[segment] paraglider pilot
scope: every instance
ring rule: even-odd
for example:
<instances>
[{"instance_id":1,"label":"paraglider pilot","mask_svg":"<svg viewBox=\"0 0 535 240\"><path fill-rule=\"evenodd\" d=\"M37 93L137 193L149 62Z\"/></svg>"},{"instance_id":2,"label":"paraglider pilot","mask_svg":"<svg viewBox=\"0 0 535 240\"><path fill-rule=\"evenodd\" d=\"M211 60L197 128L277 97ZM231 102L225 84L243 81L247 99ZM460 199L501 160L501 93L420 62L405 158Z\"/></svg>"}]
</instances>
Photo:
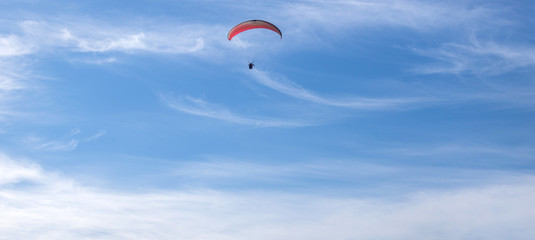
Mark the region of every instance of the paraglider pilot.
<instances>
[{"instance_id":1,"label":"paraglider pilot","mask_svg":"<svg viewBox=\"0 0 535 240\"><path fill-rule=\"evenodd\" d=\"M247 20L235 26L228 32L227 37L228 40L231 41L233 37L242 32L253 29L267 29L272 31L278 34L281 38L282 40L282 33L278 27L269 22L262 20ZM248 66L250 70L252 70L254 66L254 62L249 62Z\"/></svg>"}]
</instances>

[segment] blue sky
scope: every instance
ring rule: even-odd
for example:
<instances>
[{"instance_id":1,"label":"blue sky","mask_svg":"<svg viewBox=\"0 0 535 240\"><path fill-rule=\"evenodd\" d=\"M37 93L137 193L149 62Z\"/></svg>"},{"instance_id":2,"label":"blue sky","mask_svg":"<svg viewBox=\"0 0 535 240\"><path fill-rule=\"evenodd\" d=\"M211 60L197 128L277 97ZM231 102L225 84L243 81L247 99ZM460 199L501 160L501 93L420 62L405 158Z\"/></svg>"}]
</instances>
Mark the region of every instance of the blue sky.
<instances>
[{"instance_id":1,"label":"blue sky","mask_svg":"<svg viewBox=\"0 0 535 240\"><path fill-rule=\"evenodd\" d=\"M535 123L535 19L532 15L535 5L529 1L354 1L350 0L312 1L158 1L94 1L83 3L68 1L3 1L0 10L0 239L476 239L532 239L535 235ZM280 27L284 38L268 30L247 30L228 42L225 34L235 25L247 19L264 19ZM249 61L256 62L253 71L246 68Z\"/></svg>"}]
</instances>

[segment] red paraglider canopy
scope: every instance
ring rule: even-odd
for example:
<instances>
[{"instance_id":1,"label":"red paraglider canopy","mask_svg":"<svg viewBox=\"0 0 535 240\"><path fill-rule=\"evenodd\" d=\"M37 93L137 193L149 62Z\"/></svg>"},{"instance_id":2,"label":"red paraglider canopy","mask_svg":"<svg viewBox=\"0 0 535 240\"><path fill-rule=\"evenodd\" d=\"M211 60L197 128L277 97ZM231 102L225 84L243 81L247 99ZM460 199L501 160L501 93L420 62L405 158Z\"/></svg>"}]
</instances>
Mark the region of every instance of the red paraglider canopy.
<instances>
[{"instance_id":1,"label":"red paraglider canopy","mask_svg":"<svg viewBox=\"0 0 535 240\"><path fill-rule=\"evenodd\" d=\"M248 20L237 25L230 30L227 36L228 40L230 41L233 37L242 32L247 30L259 28L262 28L271 30L279 34L282 39L282 34L280 30L273 24L263 20Z\"/></svg>"}]
</instances>

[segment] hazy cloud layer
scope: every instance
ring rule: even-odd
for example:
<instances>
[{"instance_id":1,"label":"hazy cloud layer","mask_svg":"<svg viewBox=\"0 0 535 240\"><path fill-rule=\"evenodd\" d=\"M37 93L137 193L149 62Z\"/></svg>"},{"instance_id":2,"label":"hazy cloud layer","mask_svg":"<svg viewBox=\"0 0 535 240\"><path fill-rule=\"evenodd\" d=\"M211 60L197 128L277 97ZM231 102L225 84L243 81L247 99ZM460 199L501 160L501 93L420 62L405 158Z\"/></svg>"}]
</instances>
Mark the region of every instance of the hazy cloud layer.
<instances>
[{"instance_id":1,"label":"hazy cloud layer","mask_svg":"<svg viewBox=\"0 0 535 240\"><path fill-rule=\"evenodd\" d=\"M534 178L519 178L507 184L445 191L426 191L394 197L382 198L327 197L320 195L303 195L278 192L228 192L203 190L187 191L162 191L142 193L115 192L83 186L64 177L49 173L33 163L24 163L3 155L0 159L0 169L9 170L13 174L1 177L0 186L0 235L10 239L170 239L328 239L378 239L464 239L473 237L483 239L530 239L535 233L535 212L531 206L535 199ZM25 189L11 187L22 182L28 184Z\"/></svg>"}]
</instances>

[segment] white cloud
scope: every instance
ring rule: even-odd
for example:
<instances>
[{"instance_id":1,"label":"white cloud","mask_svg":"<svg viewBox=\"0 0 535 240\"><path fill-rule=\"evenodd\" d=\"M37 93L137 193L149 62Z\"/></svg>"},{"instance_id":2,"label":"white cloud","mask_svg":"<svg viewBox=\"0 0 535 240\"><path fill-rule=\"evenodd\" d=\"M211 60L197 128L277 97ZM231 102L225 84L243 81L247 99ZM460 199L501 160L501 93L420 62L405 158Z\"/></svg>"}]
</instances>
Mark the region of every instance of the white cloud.
<instances>
[{"instance_id":1,"label":"white cloud","mask_svg":"<svg viewBox=\"0 0 535 240\"><path fill-rule=\"evenodd\" d=\"M0 57L0 97L9 95L14 93L19 90L23 90L28 88L26 81L29 74L29 71L26 69L28 65L16 58L10 57Z\"/></svg>"},{"instance_id":2,"label":"white cloud","mask_svg":"<svg viewBox=\"0 0 535 240\"><path fill-rule=\"evenodd\" d=\"M277 91L296 98L312 102L331 106L351 108L355 109L372 110L385 109L406 106L424 101L423 99L407 98L373 98L351 97L342 98L330 97L324 97L305 89L298 85L279 76L277 80L272 76L264 71L255 70L251 71L253 78L258 83Z\"/></svg>"},{"instance_id":3,"label":"white cloud","mask_svg":"<svg viewBox=\"0 0 535 240\"><path fill-rule=\"evenodd\" d=\"M461 101L479 101L501 103L501 108L508 108L533 109L535 92L533 90L535 85L529 75L533 71L535 64L535 46L531 44L515 43L507 43L495 40L482 40L473 35L465 41L443 43L438 47L429 49L411 48L415 53L428 58L426 62L417 65L408 71L421 75L438 74L444 74L453 75L452 83L459 82L455 89L449 88L435 88L436 81L430 81L426 91L438 95L450 102Z\"/></svg>"},{"instance_id":4,"label":"white cloud","mask_svg":"<svg viewBox=\"0 0 535 240\"><path fill-rule=\"evenodd\" d=\"M7 76L1 76L0 74L0 91L4 92L3 93L15 90L23 89L24 88L23 84L19 81L14 80L14 79ZM1 65L1 61L0 63Z\"/></svg>"},{"instance_id":5,"label":"white cloud","mask_svg":"<svg viewBox=\"0 0 535 240\"><path fill-rule=\"evenodd\" d=\"M488 144L483 146L466 143L463 144L459 143L446 143L439 145L432 145L413 147L395 148L387 150L381 150L382 153L389 152L397 156L420 157L453 157L458 159L461 156L471 156L475 155L482 156L491 156L495 158L502 158L511 160L520 159L530 160L535 158L535 151L533 147L525 146L511 146L507 147Z\"/></svg>"},{"instance_id":6,"label":"white cloud","mask_svg":"<svg viewBox=\"0 0 535 240\"><path fill-rule=\"evenodd\" d=\"M390 39L404 39L419 38L410 41L439 46L427 49L413 48L416 53L437 59L438 63L420 66L412 70L418 73L424 74L439 73L458 74L464 72L493 75L505 73L516 69L535 65L535 49L531 43L521 31L526 22L526 17L521 15L509 5L491 4L480 4L462 1L445 3L407 0L368 1L348 0L314 0L312 1L300 1L283 4L283 10L275 15L284 17L288 22L286 31L306 39L325 43L330 38L336 38L348 32L359 35L350 41L360 41L369 42L368 38L375 39L375 35L381 36L383 41ZM403 30L398 35L380 34L375 32L391 31L393 29ZM491 40L479 41L475 35L484 36ZM415 30L419 33L411 33L405 30ZM503 42L499 42L503 37L507 36ZM515 29L509 31L503 29Z\"/></svg>"},{"instance_id":7,"label":"white cloud","mask_svg":"<svg viewBox=\"0 0 535 240\"><path fill-rule=\"evenodd\" d=\"M38 164L28 160L14 159L0 152L0 203L3 199L1 195L6 191L16 188L17 184L27 184L38 188L45 191L55 191L67 188L72 187L73 181L69 179L63 178L55 173L43 170ZM21 190L26 188L23 186L19 186Z\"/></svg>"},{"instance_id":8,"label":"white cloud","mask_svg":"<svg viewBox=\"0 0 535 240\"><path fill-rule=\"evenodd\" d=\"M27 64L19 59L15 56L4 57L0 56L0 122L2 122L24 115L20 108L18 108L25 93L38 88L38 84L29 84L34 82L30 78L31 74L27 69Z\"/></svg>"},{"instance_id":9,"label":"white cloud","mask_svg":"<svg viewBox=\"0 0 535 240\"><path fill-rule=\"evenodd\" d=\"M105 135L107 132L102 130L95 134L91 136L83 138L84 137L75 137L82 132L78 129L73 129L69 135L50 140L39 137L33 136L27 137L23 139L23 143L29 146L35 150L56 151L73 151L78 147L80 143L86 143L97 139Z\"/></svg>"},{"instance_id":10,"label":"white cloud","mask_svg":"<svg viewBox=\"0 0 535 240\"><path fill-rule=\"evenodd\" d=\"M37 149L41 150L58 151L70 151L74 150L78 146L79 142L78 140L72 139L71 140L65 141L52 141L40 144L34 147Z\"/></svg>"},{"instance_id":11,"label":"white cloud","mask_svg":"<svg viewBox=\"0 0 535 240\"><path fill-rule=\"evenodd\" d=\"M51 174L34 164L24 164L5 156L0 159L0 170L15 169L18 173L13 176L1 178L4 184L0 184L0 235L8 239L211 239L363 239L461 239L473 238L494 240L509 239L529 240L535 236L535 211L532 206L535 199L535 179L531 177L517 179L507 184L499 184L483 187L441 191L422 190L418 192L401 196L373 197L333 196L308 194L292 194L281 192L230 192L202 190L179 191L175 190L137 192L117 192L85 186L55 174ZM7 183L14 184L29 180L33 185L24 189L12 189Z\"/></svg>"},{"instance_id":12,"label":"white cloud","mask_svg":"<svg viewBox=\"0 0 535 240\"><path fill-rule=\"evenodd\" d=\"M414 71L421 74L433 74L437 73L458 74L466 72L481 75L496 75L501 74L526 67L535 66L535 47L528 45L506 45L491 41L486 41L482 42L472 36L467 43L445 43L439 48L427 50L418 49L414 49L415 53L435 59L439 62L432 65L426 65L415 68Z\"/></svg>"},{"instance_id":13,"label":"white cloud","mask_svg":"<svg viewBox=\"0 0 535 240\"><path fill-rule=\"evenodd\" d=\"M183 54L201 56L207 48L208 41L211 47L215 37L213 32L218 30L220 26L213 26L170 22L151 24L149 20L131 21L127 23L115 22L111 23L82 17L58 17L35 21L5 21L10 25L8 35L0 35L0 121L5 122L24 115L31 115L30 111L40 111L51 108L35 107L39 104L46 104L48 100L44 94L37 104L31 97L41 95L43 89L38 89L40 76L31 75L32 63L38 62L42 55L64 53L59 55L66 57L66 61L77 61L99 65L117 62L121 60L116 53L137 54ZM40 144L37 148L42 149L69 151L77 147L79 140L70 140L52 141Z\"/></svg>"},{"instance_id":14,"label":"white cloud","mask_svg":"<svg viewBox=\"0 0 535 240\"><path fill-rule=\"evenodd\" d=\"M362 28L372 28L389 26L402 27L423 31L434 31L438 29L457 27L461 27L466 28L475 25L481 27L487 27L483 24L497 24L504 20L491 18L498 12L503 11L503 9L494 9L486 7L482 5L476 6L468 4L456 3L439 3L435 2L398 0L376 1L336 0L332 1L318 0L312 1L285 2L277 15L282 15L290 19L294 23L301 28L307 28L307 26L320 27L327 30L334 29L338 30L343 29L348 29L357 27Z\"/></svg>"},{"instance_id":15,"label":"white cloud","mask_svg":"<svg viewBox=\"0 0 535 240\"><path fill-rule=\"evenodd\" d=\"M84 139L83 142L87 142L95 140L105 135L106 135L106 131L102 130L99 131L99 132L91 136Z\"/></svg>"},{"instance_id":16,"label":"white cloud","mask_svg":"<svg viewBox=\"0 0 535 240\"><path fill-rule=\"evenodd\" d=\"M220 183L224 181L248 182L257 181L271 183L283 183L292 182L301 179L339 179L337 180L356 178L360 179L371 176L384 175L391 175L399 172L399 169L384 166L369 164L357 161L328 160L303 162L296 160L290 163L284 162L253 162L214 156L208 156L208 160L200 160L189 162L179 163L173 173L178 177L186 179L194 179L199 182L205 181L209 184L211 182Z\"/></svg>"},{"instance_id":17,"label":"white cloud","mask_svg":"<svg viewBox=\"0 0 535 240\"><path fill-rule=\"evenodd\" d=\"M7 184L20 182L26 180L38 180L42 177L42 173L41 169L38 165L30 163L22 163L14 160L5 155L1 154L0 157L0 187Z\"/></svg>"},{"instance_id":18,"label":"white cloud","mask_svg":"<svg viewBox=\"0 0 535 240\"><path fill-rule=\"evenodd\" d=\"M314 124L295 120L263 119L246 117L235 114L225 108L224 107L209 103L203 100L187 96L183 97L173 98L169 96L160 95L161 99L171 108L188 114L200 116L217 119L233 123L262 127L296 127L309 126Z\"/></svg>"},{"instance_id":19,"label":"white cloud","mask_svg":"<svg viewBox=\"0 0 535 240\"><path fill-rule=\"evenodd\" d=\"M377 160L347 159L319 159L302 161L299 157L291 162L267 161L255 161L216 156L209 156L204 159L176 163L171 172L167 172L168 176L173 176L181 186L211 188L209 187L239 189L244 191L248 190L265 189L285 191L291 191L295 193L311 192L337 195L349 192L357 192L361 195L370 195L389 196L401 194L419 189L432 188L453 189L465 186L476 186L515 182L519 179L530 175L523 173L517 173L493 168L489 165L485 170L448 166L449 161L443 161L444 166L423 166L413 163L420 155L410 155L411 161L404 161L407 152L385 150L380 153L395 154L396 160L387 161L390 164L377 164ZM435 155L423 155L431 161L435 161L440 152ZM456 158L455 161L467 161L462 158ZM480 159L487 159L483 155Z\"/></svg>"},{"instance_id":20,"label":"white cloud","mask_svg":"<svg viewBox=\"0 0 535 240\"><path fill-rule=\"evenodd\" d=\"M33 52L33 47L27 43L24 42L20 37L13 35L9 35L5 37L0 36L0 57L17 56L21 55L25 55Z\"/></svg>"},{"instance_id":21,"label":"white cloud","mask_svg":"<svg viewBox=\"0 0 535 240\"><path fill-rule=\"evenodd\" d=\"M104 24L97 21L64 19L61 23L49 21L50 22L26 21L19 23L25 40L33 44L38 48L45 51L56 48L65 48L71 51L86 52L124 52L128 53L141 52L159 53L182 54L198 52L204 49L204 41L209 35L209 27L205 26L184 25L174 25L173 28L169 26L157 29L153 26L144 25L139 27Z\"/></svg>"}]
</instances>

